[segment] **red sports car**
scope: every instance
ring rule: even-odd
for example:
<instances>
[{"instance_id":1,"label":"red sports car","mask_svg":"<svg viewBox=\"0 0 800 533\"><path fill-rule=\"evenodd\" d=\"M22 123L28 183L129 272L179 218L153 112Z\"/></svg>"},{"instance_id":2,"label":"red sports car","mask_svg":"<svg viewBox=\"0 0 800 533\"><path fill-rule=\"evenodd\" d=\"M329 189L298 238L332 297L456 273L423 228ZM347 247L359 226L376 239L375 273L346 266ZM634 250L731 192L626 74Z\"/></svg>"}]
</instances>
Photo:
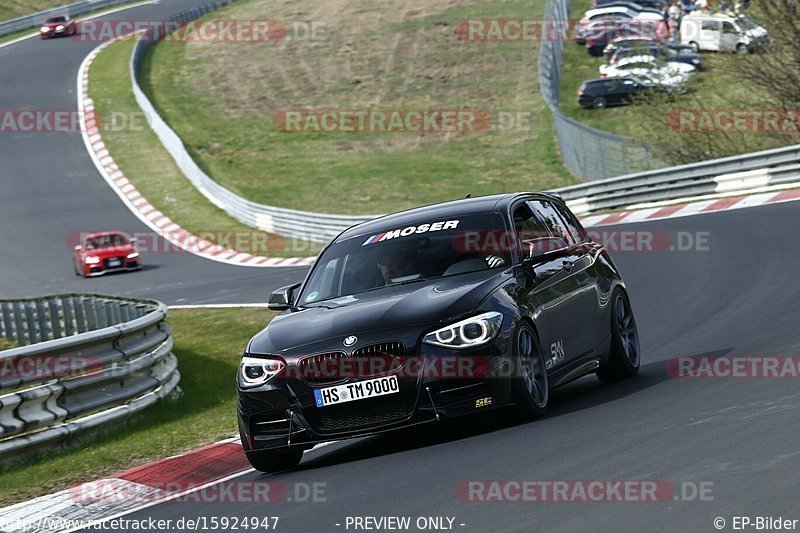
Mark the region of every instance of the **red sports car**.
<instances>
[{"instance_id":1,"label":"red sports car","mask_svg":"<svg viewBox=\"0 0 800 533\"><path fill-rule=\"evenodd\" d=\"M130 240L123 232L103 232L85 236L81 244L75 246L73 255L73 259L76 275L82 275L86 277L102 275L108 272L137 270L141 268L141 257Z\"/></svg>"},{"instance_id":2,"label":"red sports car","mask_svg":"<svg viewBox=\"0 0 800 533\"><path fill-rule=\"evenodd\" d=\"M40 37L43 39L58 36L65 36L77 34L77 26L74 20L65 14L47 18L40 29Z\"/></svg>"}]
</instances>

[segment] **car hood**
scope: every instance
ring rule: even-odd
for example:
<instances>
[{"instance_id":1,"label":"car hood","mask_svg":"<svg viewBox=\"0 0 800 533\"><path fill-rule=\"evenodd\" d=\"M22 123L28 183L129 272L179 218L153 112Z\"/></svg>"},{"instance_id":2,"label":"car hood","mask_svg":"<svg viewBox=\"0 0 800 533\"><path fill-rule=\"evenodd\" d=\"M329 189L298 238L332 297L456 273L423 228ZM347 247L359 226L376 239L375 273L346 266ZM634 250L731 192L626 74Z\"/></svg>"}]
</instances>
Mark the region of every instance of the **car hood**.
<instances>
[{"instance_id":1,"label":"car hood","mask_svg":"<svg viewBox=\"0 0 800 533\"><path fill-rule=\"evenodd\" d=\"M488 294L511 275L508 270L501 273L481 272L453 276L395 286L320 303L330 307L310 307L289 311L277 317L261 332L253 338L248 348L250 354L281 354L309 348L313 345L331 343L331 347L322 349L341 349L343 339L348 336L383 330L393 330L417 326L421 329L438 324L449 323L474 311Z\"/></svg>"},{"instance_id":2,"label":"car hood","mask_svg":"<svg viewBox=\"0 0 800 533\"><path fill-rule=\"evenodd\" d=\"M86 255L91 255L101 257L99 258L115 257L128 254L134 252L134 248L128 244L124 246L107 247L90 250L86 250Z\"/></svg>"}]
</instances>

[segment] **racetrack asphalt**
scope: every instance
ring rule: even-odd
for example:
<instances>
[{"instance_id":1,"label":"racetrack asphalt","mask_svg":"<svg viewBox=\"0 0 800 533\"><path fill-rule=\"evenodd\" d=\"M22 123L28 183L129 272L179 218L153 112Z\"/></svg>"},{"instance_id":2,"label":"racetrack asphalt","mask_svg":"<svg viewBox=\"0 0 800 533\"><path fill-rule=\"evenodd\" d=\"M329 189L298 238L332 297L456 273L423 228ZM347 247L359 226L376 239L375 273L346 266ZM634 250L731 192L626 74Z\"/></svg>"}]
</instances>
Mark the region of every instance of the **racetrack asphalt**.
<instances>
[{"instance_id":1,"label":"racetrack asphalt","mask_svg":"<svg viewBox=\"0 0 800 533\"><path fill-rule=\"evenodd\" d=\"M297 471L270 475L249 472L226 484L267 480L287 486L290 496L299 484L323 483L325 501L286 501L274 504L167 502L125 516L129 519L239 516L280 516L277 531L344 531L347 516L453 516L455 531L715 531L714 518L723 517L730 529L733 516L800 518L797 504L800 487L800 390L795 379L672 379L666 362L679 355L755 356L800 354L800 286L797 282L799 202L790 203L628 225L624 229L707 237L707 246L681 251L613 253L628 285L641 336L643 365L639 377L614 385L602 385L593 377L584 378L555 392L549 417L529 423L507 414L481 416L450 425L343 442L309 452ZM270 289L301 278L305 269L259 269L230 266L183 254L161 254L141 272L83 280L73 274L68 243L70 233L102 229L148 230L104 183L86 152L79 133L1 134L0 146L0 294L4 299L68 292L91 292L156 298L171 303L263 302ZM80 61L97 45L65 39L50 41L31 39L0 49L0 71L4 72L0 109L75 109L75 78ZM649 503L478 503L461 501L457 487L468 480L665 480L674 486L678 500ZM112 18L158 19L205 1L169 0L116 14ZM711 483L711 501L681 501L681 487Z\"/></svg>"},{"instance_id":2,"label":"racetrack asphalt","mask_svg":"<svg viewBox=\"0 0 800 533\"><path fill-rule=\"evenodd\" d=\"M675 379L667 370L668 361L678 356L797 356L800 352L798 329L800 290L796 278L800 202L610 228L701 238L700 246L684 251L614 253L628 285L641 336L643 363L639 377L607 386L590 375L555 392L547 418L527 423L507 414L480 416L449 425L342 442L307 453L298 471L269 475L251 472L222 484L234 492L266 480L301 496L313 483L322 484L325 501L284 501L272 504L251 504L245 495L235 503L221 503L214 497L164 503L124 516L133 520L225 517L279 516L279 531L346 531L347 517L411 516L413 523L418 517L441 516L454 517L454 531L631 532L654 531L715 532L714 519L725 518L729 531L734 516L797 518L800 487L800 389L795 378ZM457 489L466 480L635 480L666 481L675 491L666 501L605 503L464 502ZM708 490L703 501L694 490Z\"/></svg>"},{"instance_id":3,"label":"racetrack asphalt","mask_svg":"<svg viewBox=\"0 0 800 533\"><path fill-rule=\"evenodd\" d=\"M307 268L253 268L227 265L183 253L143 254L144 268L139 272L108 275L89 279L78 278L74 273L71 256L72 238L83 232L114 230L151 235L152 231L131 213L101 177L86 150L80 132L0 132L0 250L0 299L33 297L61 293L94 293L155 298L170 304L249 303L264 302L273 289L302 279ZM81 62L99 43L70 38L43 40L36 37L0 48L0 70L3 74L0 110L76 111L76 76ZM207 0L166 0L156 4L144 5L104 16L99 20L160 20L191 7L206 4ZM174 249L160 241L156 251Z\"/></svg>"}]
</instances>

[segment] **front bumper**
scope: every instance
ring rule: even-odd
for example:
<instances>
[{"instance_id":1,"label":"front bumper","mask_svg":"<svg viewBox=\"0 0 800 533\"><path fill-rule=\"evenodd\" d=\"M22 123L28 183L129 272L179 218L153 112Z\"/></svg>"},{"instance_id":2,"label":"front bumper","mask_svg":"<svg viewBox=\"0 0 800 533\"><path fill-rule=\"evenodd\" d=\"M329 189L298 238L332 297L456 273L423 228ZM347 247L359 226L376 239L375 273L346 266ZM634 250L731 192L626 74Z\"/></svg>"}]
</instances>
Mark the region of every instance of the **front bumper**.
<instances>
[{"instance_id":1,"label":"front bumper","mask_svg":"<svg viewBox=\"0 0 800 533\"><path fill-rule=\"evenodd\" d=\"M488 345L474 350L458 351L425 346L423 351L416 350L413 367L419 370L398 371L399 392L392 394L321 407L316 406L313 391L330 385L312 385L299 378L291 379L278 376L259 389L246 391L238 387L238 419L248 451L297 446L309 448L318 443L377 434L382 432L434 422L440 419L460 416L511 403L507 339L501 331L500 337ZM456 370L458 360L470 362Z\"/></svg>"},{"instance_id":2,"label":"front bumper","mask_svg":"<svg viewBox=\"0 0 800 533\"><path fill-rule=\"evenodd\" d=\"M106 265L104 260L97 264L84 264L84 275L87 277L97 277L109 273L140 270L142 266L140 260L136 259L131 260L127 260L116 267L110 267Z\"/></svg>"}]
</instances>

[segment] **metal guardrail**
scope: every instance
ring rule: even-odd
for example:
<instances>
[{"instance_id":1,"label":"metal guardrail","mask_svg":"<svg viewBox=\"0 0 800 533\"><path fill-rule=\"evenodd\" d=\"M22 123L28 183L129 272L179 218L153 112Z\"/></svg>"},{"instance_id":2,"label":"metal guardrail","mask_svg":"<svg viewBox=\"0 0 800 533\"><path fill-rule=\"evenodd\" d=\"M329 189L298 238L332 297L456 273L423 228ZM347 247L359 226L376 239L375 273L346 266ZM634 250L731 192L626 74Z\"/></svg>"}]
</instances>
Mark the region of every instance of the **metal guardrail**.
<instances>
[{"instance_id":1,"label":"metal guardrail","mask_svg":"<svg viewBox=\"0 0 800 533\"><path fill-rule=\"evenodd\" d=\"M786 147L645 172L631 174L597 182L590 182L555 190L565 199L576 214L584 214L589 212L623 208L638 204L677 200L690 197L726 193L743 193L765 187L800 183L800 145Z\"/></svg>"},{"instance_id":2,"label":"metal guardrail","mask_svg":"<svg viewBox=\"0 0 800 533\"><path fill-rule=\"evenodd\" d=\"M39 26L49 17L62 14L66 14L73 17L103 8L130 2L132 0L85 0L52 8L20 17L3 21L0 21L0 36L5 35Z\"/></svg>"},{"instance_id":3,"label":"metal guardrail","mask_svg":"<svg viewBox=\"0 0 800 533\"><path fill-rule=\"evenodd\" d=\"M134 48L130 67L133 93L149 124L186 177L207 199L244 224L281 235L322 242L326 242L348 227L379 215L360 215L356 216L325 214L274 207L249 201L221 185L208 176L191 157L179 136L169 126L158 113L139 85L137 75L142 59L150 46L158 41L153 34L156 28L141 35ZM167 20L187 23L229 4L229 0L182 12ZM175 26L169 26L157 35L163 39Z\"/></svg>"},{"instance_id":4,"label":"metal guardrail","mask_svg":"<svg viewBox=\"0 0 800 533\"><path fill-rule=\"evenodd\" d=\"M107 423L126 418L174 392L180 379L169 326L164 321L168 308L158 301L134 300L92 295L64 295L36 299L0 302L0 335L20 346L0 353L0 458L15 455L39 446L59 444L68 438Z\"/></svg>"},{"instance_id":5,"label":"metal guardrail","mask_svg":"<svg viewBox=\"0 0 800 533\"><path fill-rule=\"evenodd\" d=\"M567 167L576 175L585 180L598 180L653 168L660 165L653 158L650 149L636 140L605 132L581 123L561 113L559 106L560 94L561 69L564 52L566 34L561 38L548 39L542 42L539 54L539 78L542 95L553 113L558 143L562 158ZM554 27L568 28L569 15L571 0L547 0L544 19L553 22Z\"/></svg>"}]
</instances>

